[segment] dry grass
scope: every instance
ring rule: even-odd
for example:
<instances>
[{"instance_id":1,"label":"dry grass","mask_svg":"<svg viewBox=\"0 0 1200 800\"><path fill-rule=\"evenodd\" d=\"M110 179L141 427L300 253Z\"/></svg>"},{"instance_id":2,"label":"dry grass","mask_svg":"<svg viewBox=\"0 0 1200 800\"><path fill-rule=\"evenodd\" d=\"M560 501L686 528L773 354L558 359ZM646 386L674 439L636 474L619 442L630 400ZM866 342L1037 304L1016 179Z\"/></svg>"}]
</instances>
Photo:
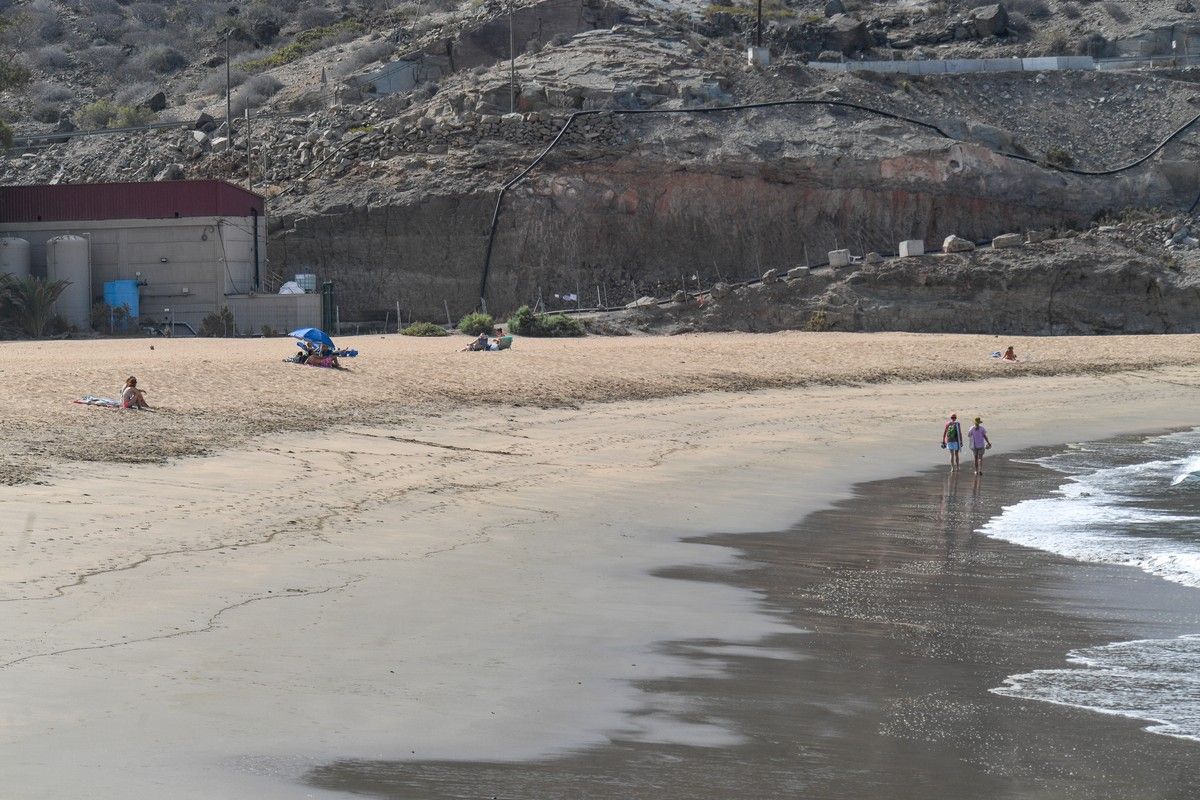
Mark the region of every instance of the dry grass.
<instances>
[{"instance_id":1,"label":"dry grass","mask_svg":"<svg viewBox=\"0 0 1200 800\"><path fill-rule=\"evenodd\" d=\"M1087 374L1200 364L1200 336L1009 338L905 334L784 333L769 335L729 334L565 340L518 339L511 352L459 353L468 337L430 340L401 336L344 338L339 344L357 347L363 353L342 372L282 363L293 349L290 340L104 340L71 342L3 343L1 397L9 413L0 460L0 480L11 484L34 479L47 467L65 460L149 462L240 445L259 434L332 425L395 422L415 415L470 414L486 420L489 405L573 406L587 402L647 399L710 391L744 392L756 389L901 381L965 380L1003 375ZM157 413L106 410L73 404L72 399L88 393L114 397L129 374L137 375ZM1028 360L1019 364L998 363L988 354L1010 343Z\"/></svg>"}]
</instances>

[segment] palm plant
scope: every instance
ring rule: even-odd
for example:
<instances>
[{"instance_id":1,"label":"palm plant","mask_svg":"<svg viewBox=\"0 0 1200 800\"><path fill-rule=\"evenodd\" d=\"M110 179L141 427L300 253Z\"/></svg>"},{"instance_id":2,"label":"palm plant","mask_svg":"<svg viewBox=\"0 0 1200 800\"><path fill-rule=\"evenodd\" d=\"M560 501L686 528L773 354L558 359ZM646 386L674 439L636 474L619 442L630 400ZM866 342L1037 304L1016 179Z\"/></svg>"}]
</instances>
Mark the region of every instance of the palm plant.
<instances>
[{"instance_id":1,"label":"palm plant","mask_svg":"<svg viewBox=\"0 0 1200 800\"><path fill-rule=\"evenodd\" d=\"M39 338L44 335L47 326L53 315L55 303L71 282L61 280L47 281L31 276L16 278L6 274L0 277L0 299L3 305L3 315L6 321L10 321L29 337Z\"/></svg>"}]
</instances>

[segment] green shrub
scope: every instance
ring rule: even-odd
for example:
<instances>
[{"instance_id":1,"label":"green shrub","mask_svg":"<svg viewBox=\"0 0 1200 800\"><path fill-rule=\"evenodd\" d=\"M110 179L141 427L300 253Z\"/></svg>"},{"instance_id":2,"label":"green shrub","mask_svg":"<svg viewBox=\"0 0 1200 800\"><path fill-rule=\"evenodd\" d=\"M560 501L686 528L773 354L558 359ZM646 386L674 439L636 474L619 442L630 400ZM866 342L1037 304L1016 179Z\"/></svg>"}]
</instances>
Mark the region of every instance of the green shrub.
<instances>
[{"instance_id":1,"label":"green shrub","mask_svg":"<svg viewBox=\"0 0 1200 800\"><path fill-rule=\"evenodd\" d=\"M1045 158L1045 163L1051 166L1062 168L1069 168L1074 166L1074 159L1070 152L1064 148L1058 147L1052 147L1046 151Z\"/></svg>"},{"instance_id":2,"label":"green shrub","mask_svg":"<svg viewBox=\"0 0 1200 800\"><path fill-rule=\"evenodd\" d=\"M527 306L522 306L508 321L509 332L519 335L534 337L579 337L585 335L584 327L578 319L562 314L537 315Z\"/></svg>"},{"instance_id":3,"label":"green shrub","mask_svg":"<svg viewBox=\"0 0 1200 800\"><path fill-rule=\"evenodd\" d=\"M363 24L350 20L345 20L334 24L304 31L296 35L291 43L262 58L245 61L239 65L243 69L252 72L256 72L286 65L308 54L324 48L333 39L341 36L359 34L363 29Z\"/></svg>"},{"instance_id":4,"label":"green shrub","mask_svg":"<svg viewBox=\"0 0 1200 800\"><path fill-rule=\"evenodd\" d=\"M153 114L146 109L136 106L118 105L104 99L85 105L79 112L79 120L84 128L116 128L137 127L146 124L153 119Z\"/></svg>"},{"instance_id":5,"label":"green shrub","mask_svg":"<svg viewBox=\"0 0 1200 800\"><path fill-rule=\"evenodd\" d=\"M90 320L91 326L94 330L107 332L111 334L119 330L124 331L128 326L127 324L131 317L129 305L125 304L118 307L113 307L103 302L93 304L90 314Z\"/></svg>"},{"instance_id":6,"label":"green shrub","mask_svg":"<svg viewBox=\"0 0 1200 800\"><path fill-rule=\"evenodd\" d=\"M449 334L442 326L429 322L415 322L406 327L399 332L403 335L410 336L423 336L427 337L448 336Z\"/></svg>"},{"instance_id":7,"label":"green shrub","mask_svg":"<svg viewBox=\"0 0 1200 800\"><path fill-rule=\"evenodd\" d=\"M491 334L494 330L495 324L493 317L489 314L473 312L466 315L461 319L458 325L458 330L463 333L468 335L477 336L483 333Z\"/></svg>"},{"instance_id":8,"label":"green shrub","mask_svg":"<svg viewBox=\"0 0 1200 800\"><path fill-rule=\"evenodd\" d=\"M201 322L198 335L202 337L212 337L219 338L236 336L236 326L233 314L228 307L223 307L221 311L208 314Z\"/></svg>"},{"instance_id":9,"label":"green shrub","mask_svg":"<svg viewBox=\"0 0 1200 800\"><path fill-rule=\"evenodd\" d=\"M70 283L63 280L48 282L36 277L14 278L9 275L0 275L0 318L18 328L25 334L37 339L45 334L54 317L53 311L56 301Z\"/></svg>"},{"instance_id":10,"label":"green shrub","mask_svg":"<svg viewBox=\"0 0 1200 800\"><path fill-rule=\"evenodd\" d=\"M32 76L29 70L6 57L0 60L0 91L12 89L18 89L24 86L30 81Z\"/></svg>"}]
</instances>

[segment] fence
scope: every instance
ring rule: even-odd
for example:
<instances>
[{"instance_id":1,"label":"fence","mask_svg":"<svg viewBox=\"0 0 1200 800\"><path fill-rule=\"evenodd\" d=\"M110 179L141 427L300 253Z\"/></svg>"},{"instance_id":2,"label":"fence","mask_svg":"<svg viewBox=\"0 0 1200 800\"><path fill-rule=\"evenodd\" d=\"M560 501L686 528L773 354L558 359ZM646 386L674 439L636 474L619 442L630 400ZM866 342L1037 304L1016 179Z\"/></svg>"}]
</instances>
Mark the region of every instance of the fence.
<instances>
[{"instance_id":1,"label":"fence","mask_svg":"<svg viewBox=\"0 0 1200 800\"><path fill-rule=\"evenodd\" d=\"M1045 57L1020 58L913 60L877 61L809 62L808 66L832 72L854 72L861 71L898 74L921 75L1059 71L1075 70L1088 71L1110 71L1147 68L1170 68L1200 64L1200 56L1173 57L1135 56L1097 59L1090 56L1049 56Z\"/></svg>"}]
</instances>

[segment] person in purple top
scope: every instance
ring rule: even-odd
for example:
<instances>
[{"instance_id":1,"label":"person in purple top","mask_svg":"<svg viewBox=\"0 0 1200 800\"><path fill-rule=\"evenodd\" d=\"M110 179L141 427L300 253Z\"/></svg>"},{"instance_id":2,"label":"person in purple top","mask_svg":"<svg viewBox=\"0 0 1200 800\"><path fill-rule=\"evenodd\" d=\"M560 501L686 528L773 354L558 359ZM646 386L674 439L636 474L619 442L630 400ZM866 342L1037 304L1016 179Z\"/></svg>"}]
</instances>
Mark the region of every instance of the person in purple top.
<instances>
[{"instance_id":1,"label":"person in purple top","mask_svg":"<svg viewBox=\"0 0 1200 800\"><path fill-rule=\"evenodd\" d=\"M974 456L975 475L983 475L982 468L984 451L992 446L980 417L975 417L973 426L967 432L968 440Z\"/></svg>"}]
</instances>

